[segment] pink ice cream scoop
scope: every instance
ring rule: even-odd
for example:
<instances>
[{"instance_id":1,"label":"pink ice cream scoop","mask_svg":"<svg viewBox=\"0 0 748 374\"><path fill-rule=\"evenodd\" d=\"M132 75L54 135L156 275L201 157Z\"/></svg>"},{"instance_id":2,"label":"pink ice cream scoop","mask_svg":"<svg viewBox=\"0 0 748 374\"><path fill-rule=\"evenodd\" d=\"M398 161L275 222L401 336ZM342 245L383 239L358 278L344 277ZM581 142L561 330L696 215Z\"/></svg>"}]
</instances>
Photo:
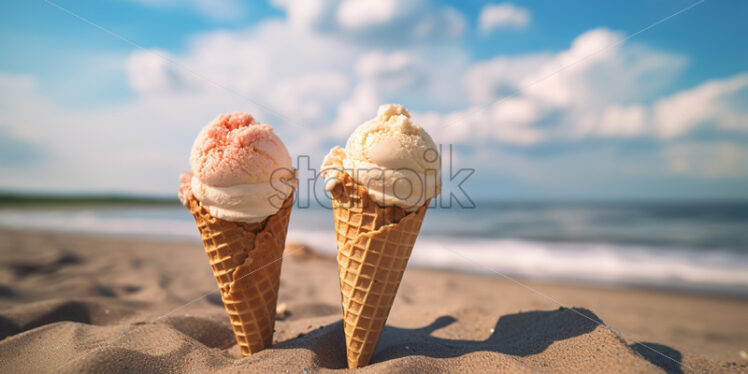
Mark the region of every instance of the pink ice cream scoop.
<instances>
[{"instance_id":1,"label":"pink ice cream scoop","mask_svg":"<svg viewBox=\"0 0 748 374\"><path fill-rule=\"evenodd\" d=\"M190 164L194 175L207 185L218 187L224 187L240 184L267 183L273 171L279 168L288 168L292 165L289 153L270 125L256 123L253 117L246 113L235 112L227 114L221 114L199 133L193 145L190 157Z\"/></svg>"},{"instance_id":2,"label":"pink ice cream scoop","mask_svg":"<svg viewBox=\"0 0 748 374\"><path fill-rule=\"evenodd\" d=\"M267 124L256 123L253 117L246 113L235 112L219 115L199 133L193 145L190 156L191 173L186 173L180 176L181 186L179 192L180 200L185 204L191 194L216 217L232 221L255 222L277 212L278 208L269 203L270 198L277 195L279 190L287 189L289 193L295 188L295 172L292 168L290 156L285 146L274 132L273 127ZM271 184L271 180L276 181L282 178L288 182Z\"/></svg>"}]
</instances>

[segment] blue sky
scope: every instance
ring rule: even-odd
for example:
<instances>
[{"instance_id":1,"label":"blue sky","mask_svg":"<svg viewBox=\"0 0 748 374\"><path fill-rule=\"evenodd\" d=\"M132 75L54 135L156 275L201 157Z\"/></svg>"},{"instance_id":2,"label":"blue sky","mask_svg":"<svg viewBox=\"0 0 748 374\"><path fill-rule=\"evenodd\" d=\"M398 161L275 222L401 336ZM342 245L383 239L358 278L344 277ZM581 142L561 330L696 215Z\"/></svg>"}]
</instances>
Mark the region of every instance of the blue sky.
<instances>
[{"instance_id":1,"label":"blue sky","mask_svg":"<svg viewBox=\"0 0 748 374\"><path fill-rule=\"evenodd\" d=\"M742 39L748 34L748 3L741 1L515 2L413 1L406 6L393 1L275 0L270 3L229 0L31 1L10 0L0 4L0 168L0 189L25 191L112 192L167 195L176 190L176 175L187 167L187 157L194 134L218 113L242 109L275 126L293 155L306 154L319 163L330 146L342 143L354 127L375 114L377 105L394 101L404 104L439 143L455 145L455 166L475 168L476 173L464 186L474 197L487 199L608 198L748 198L748 51ZM53 3L140 45L140 49L63 11ZM689 9L627 40L628 36L692 5Z\"/></svg>"}]
</instances>

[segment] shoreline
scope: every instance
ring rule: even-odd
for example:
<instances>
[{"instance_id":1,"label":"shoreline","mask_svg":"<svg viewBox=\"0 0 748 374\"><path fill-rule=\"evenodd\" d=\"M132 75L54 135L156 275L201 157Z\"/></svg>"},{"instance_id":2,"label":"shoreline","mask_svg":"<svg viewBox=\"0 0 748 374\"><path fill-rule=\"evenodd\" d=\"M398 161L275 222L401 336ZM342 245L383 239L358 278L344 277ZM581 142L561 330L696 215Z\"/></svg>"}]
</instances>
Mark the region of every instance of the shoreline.
<instances>
[{"instance_id":1,"label":"shoreline","mask_svg":"<svg viewBox=\"0 0 748 374\"><path fill-rule=\"evenodd\" d=\"M501 274L485 269L470 271L463 266L459 267L433 266L410 262L409 268L431 271L469 275L491 279L495 278L502 279L505 275L507 280L531 283L566 285L572 287L587 287L593 289L629 289L646 291L653 290L668 293L679 293L687 295L696 295L734 298L740 300L748 300L748 288L737 285L731 286L686 283L682 285L675 285L676 282L668 283L649 283L645 281L625 281L588 279L558 276L540 277L532 277L509 271ZM18 232L31 235L37 234L67 236L73 238L79 237L125 241L188 245L201 244L197 231L193 240L177 234L170 236L162 234L156 235L96 232L68 231L52 229L20 228L0 226L0 235L6 232ZM320 256L334 260L334 249L321 250L314 246L299 240L290 240L288 244L300 245L310 248Z\"/></svg>"}]
</instances>

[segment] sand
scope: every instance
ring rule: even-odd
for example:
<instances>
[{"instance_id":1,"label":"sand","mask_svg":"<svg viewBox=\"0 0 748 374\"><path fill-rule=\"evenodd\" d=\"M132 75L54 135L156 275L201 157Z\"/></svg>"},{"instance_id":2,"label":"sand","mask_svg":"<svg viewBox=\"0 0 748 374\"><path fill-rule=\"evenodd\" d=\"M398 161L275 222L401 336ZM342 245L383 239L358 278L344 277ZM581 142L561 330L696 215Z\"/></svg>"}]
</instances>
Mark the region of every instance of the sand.
<instances>
[{"instance_id":1,"label":"sand","mask_svg":"<svg viewBox=\"0 0 748 374\"><path fill-rule=\"evenodd\" d=\"M277 321L273 347L248 358L241 358L202 247L198 242L179 243L150 240L0 230L0 373L114 373L127 372L228 373L277 372L304 373L346 370L336 262L294 245L286 251L304 253L284 260L279 300L288 310ZM408 269L371 364L360 372L390 372L643 373L748 372L748 300L731 297L615 287L596 287L521 281L529 288L501 278L419 269Z\"/></svg>"}]
</instances>

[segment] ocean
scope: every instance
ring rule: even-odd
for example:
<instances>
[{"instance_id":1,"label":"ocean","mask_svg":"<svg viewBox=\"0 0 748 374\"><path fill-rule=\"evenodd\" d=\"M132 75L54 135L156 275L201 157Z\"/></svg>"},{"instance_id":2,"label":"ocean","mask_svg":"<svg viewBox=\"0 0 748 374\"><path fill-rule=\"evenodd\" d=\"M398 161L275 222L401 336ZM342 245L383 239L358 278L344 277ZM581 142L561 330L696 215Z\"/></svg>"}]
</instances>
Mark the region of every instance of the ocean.
<instances>
[{"instance_id":1,"label":"ocean","mask_svg":"<svg viewBox=\"0 0 748 374\"><path fill-rule=\"evenodd\" d=\"M472 272L511 279L529 279L672 288L725 293L748 296L748 202L538 202L518 203L478 202L475 209L429 209L410 262L414 266ZM140 206L21 207L0 209L0 226L120 236L200 241L191 216L182 206L161 206L156 207ZM295 208L292 214L288 240L306 243L323 252L332 254L335 250L332 212L323 208Z\"/></svg>"}]
</instances>

